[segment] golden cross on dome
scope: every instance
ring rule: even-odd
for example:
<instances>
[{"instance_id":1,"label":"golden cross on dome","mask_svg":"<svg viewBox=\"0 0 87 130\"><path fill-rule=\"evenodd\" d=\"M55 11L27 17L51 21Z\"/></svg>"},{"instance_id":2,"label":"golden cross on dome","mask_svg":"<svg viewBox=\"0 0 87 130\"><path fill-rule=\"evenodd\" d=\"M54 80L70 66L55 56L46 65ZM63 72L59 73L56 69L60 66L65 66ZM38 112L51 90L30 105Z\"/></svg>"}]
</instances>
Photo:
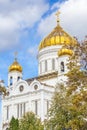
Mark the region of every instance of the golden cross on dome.
<instances>
[{"instance_id":1,"label":"golden cross on dome","mask_svg":"<svg viewBox=\"0 0 87 130\"><path fill-rule=\"evenodd\" d=\"M18 52L14 52L15 62L17 60Z\"/></svg>"},{"instance_id":2,"label":"golden cross on dome","mask_svg":"<svg viewBox=\"0 0 87 130\"><path fill-rule=\"evenodd\" d=\"M59 10L56 14L57 18L57 25L59 25L60 19L59 18L60 12Z\"/></svg>"}]
</instances>

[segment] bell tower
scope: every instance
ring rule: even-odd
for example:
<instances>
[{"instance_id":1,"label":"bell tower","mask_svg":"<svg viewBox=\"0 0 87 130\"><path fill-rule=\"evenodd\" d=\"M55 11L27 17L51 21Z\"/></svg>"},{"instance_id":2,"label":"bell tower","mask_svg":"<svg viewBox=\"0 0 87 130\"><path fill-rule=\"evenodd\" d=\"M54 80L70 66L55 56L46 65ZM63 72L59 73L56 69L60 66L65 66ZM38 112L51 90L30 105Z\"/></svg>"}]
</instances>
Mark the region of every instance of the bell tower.
<instances>
[{"instance_id":1,"label":"bell tower","mask_svg":"<svg viewBox=\"0 0 87 130\"><path fill-rule=\"evenodd\" d=\"M22 66L18 63L17 58L17 53L15 53L15 55L14 62L9 66L8 75L8 86L10 86L10 87L14 85L15 83L21 79L22 79Z\"/></svg>"}]
</instances>

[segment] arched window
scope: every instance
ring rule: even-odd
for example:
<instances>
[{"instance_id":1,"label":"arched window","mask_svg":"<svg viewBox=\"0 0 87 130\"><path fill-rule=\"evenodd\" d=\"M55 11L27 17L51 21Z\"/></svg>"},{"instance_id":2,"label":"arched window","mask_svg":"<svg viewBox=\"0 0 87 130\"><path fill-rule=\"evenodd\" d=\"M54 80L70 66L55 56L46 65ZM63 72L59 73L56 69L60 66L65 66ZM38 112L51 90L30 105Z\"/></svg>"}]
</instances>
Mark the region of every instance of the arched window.
<instances>
[{"instance_id":1,"label":"arched window","mask_svg":"<svg viewBox=\"0 0 87 130\"><path fill-rule=\"evenodd\" d=\"M11 75L10 80L10 85L13 85L13 79Z\"/></svg>"},{"instance_id":2,"label":"arched window","mask_svg":"<svg viewBox=\"0 0 87 130\"><path fill-rule=\"evenodd\" d=\"M55 59L52 59L52 70L55 70Z\"/></svg>"},{"instance_id":3,"label":"arched window","mask_svg":"<svg viewBox=\"0 0 87 130\"><path fill-rule=\"evenodd\" d=\"M61 72L64 72L64 68L65 70L64 66L64 62L61 62L60 66Z\"/></svg>"}]
</instances>

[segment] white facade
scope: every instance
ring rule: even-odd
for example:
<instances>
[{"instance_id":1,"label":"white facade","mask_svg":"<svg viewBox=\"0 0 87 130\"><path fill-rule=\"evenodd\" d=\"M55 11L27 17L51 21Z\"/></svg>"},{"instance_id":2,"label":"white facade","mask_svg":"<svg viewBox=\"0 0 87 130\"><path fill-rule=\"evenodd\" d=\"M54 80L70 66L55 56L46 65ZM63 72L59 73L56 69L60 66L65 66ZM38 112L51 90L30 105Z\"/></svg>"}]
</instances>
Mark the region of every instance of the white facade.
<instances>
[{"instance_id":1,"label":"white facade","mask_svg":"<svg viewBox=\"0 0 87 130\"><path fill-rule=\"evenodd\" d=\"M48 74L46 73L51 73L57 71L58 71L58 54L57 54L59 49L62 47L59 45L55 45L57 46L49 46L45 48L44 48L40 51L39 51L38 55L39 67L38 65L39 69L37 70L39 70L38 74L41 75Z\"/></svg>"},{"instance_id":2,"label":"white facade","mask_svg":"<svg viewBox=\"0 0 87 130\"><path fill-rule=\"evenodd\" d=\"M9 95L5 97L4 96L2 101L3 103L3 115L2 119L4 120L2 120L3 126L3 130L6 130L8 127L9 122L11 119L13 115L16 118L20 118L26 113L24 112L32 111L41 118L42 121L47 118L47 113L50 106L51 101L51 97L52 97L54 91L54 87L50 85L47 85L35 79L30 83L29 83L25 81L20 79L20 80L16 82L14 86L9 86L8 91L9 91Z\"/></svg>"},{"instance_id":3,"label":"white facade","mask_svg":"<svg viewBox=\"0 0 87 130\"><path fill-rule=\"evenodd\" d=\"M9 123L13 115L16 118L21 118L25 113L29 111L33 111L37 116L41 118L42 121L47 118L48 109L49 109L51 102L52 97L55 90L55 87L58 82L65 81L66 79L67 78L63 75L68 72L67 68L66 64L67 64L68 55L63 55L59 57L58 56L58 52L62 47L62 45L53 45L42 48L38 53L38 76L34 78L26 80L21 79L23 78L22 72L16 71L12 71L8 73L8 89L7 87L8 96L3 97L2 102L2 112L3 110L2 119L2 130L7 130Z\"/></svg>"}]
</instances>

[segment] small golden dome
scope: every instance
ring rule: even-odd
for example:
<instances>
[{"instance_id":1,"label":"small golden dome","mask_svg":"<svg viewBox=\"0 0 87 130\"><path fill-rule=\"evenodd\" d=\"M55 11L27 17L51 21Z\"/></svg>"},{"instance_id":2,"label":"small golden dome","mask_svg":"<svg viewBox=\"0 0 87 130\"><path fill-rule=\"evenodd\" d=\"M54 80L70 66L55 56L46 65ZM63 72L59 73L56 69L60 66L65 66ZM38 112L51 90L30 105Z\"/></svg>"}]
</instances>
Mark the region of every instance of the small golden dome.
<instances>
[{"instance_id":1,"label":"small golden dome","mask_svg":"<svg viewBox=\"0 0 87 130\"><path fill-rule=\"evenodd\" d=\"M15 60L9 68L9 72L13 71L17 71L22 72L22 66L18 63L16 59Z\"/></svg>"},{"instance_id":2,"label":"small golden dome","mask_svg":"<svg viewBox=\"0 0 87 130\"><path fill-rule=\"evenodd\" d=\"M42 40L39 46L39 50L43 49L44 48L49 46L60 45L72 45L76 44L76 40L63 30L63 29L58 23L57 27L55 27L53 31L45 38L43 39L45 40Z\"/></svg>"},{"instance_id":3,"label":"small golden dome","mask_svg":"<svg viewBox=\"0 0 87 130\"><path fill-rule=\"evenodd\" d=\"M70 57L73 53L73 51L69 49L60 49L58 52L58 56L66 55L70 55Z\"/></svg>"}]
</instances>

